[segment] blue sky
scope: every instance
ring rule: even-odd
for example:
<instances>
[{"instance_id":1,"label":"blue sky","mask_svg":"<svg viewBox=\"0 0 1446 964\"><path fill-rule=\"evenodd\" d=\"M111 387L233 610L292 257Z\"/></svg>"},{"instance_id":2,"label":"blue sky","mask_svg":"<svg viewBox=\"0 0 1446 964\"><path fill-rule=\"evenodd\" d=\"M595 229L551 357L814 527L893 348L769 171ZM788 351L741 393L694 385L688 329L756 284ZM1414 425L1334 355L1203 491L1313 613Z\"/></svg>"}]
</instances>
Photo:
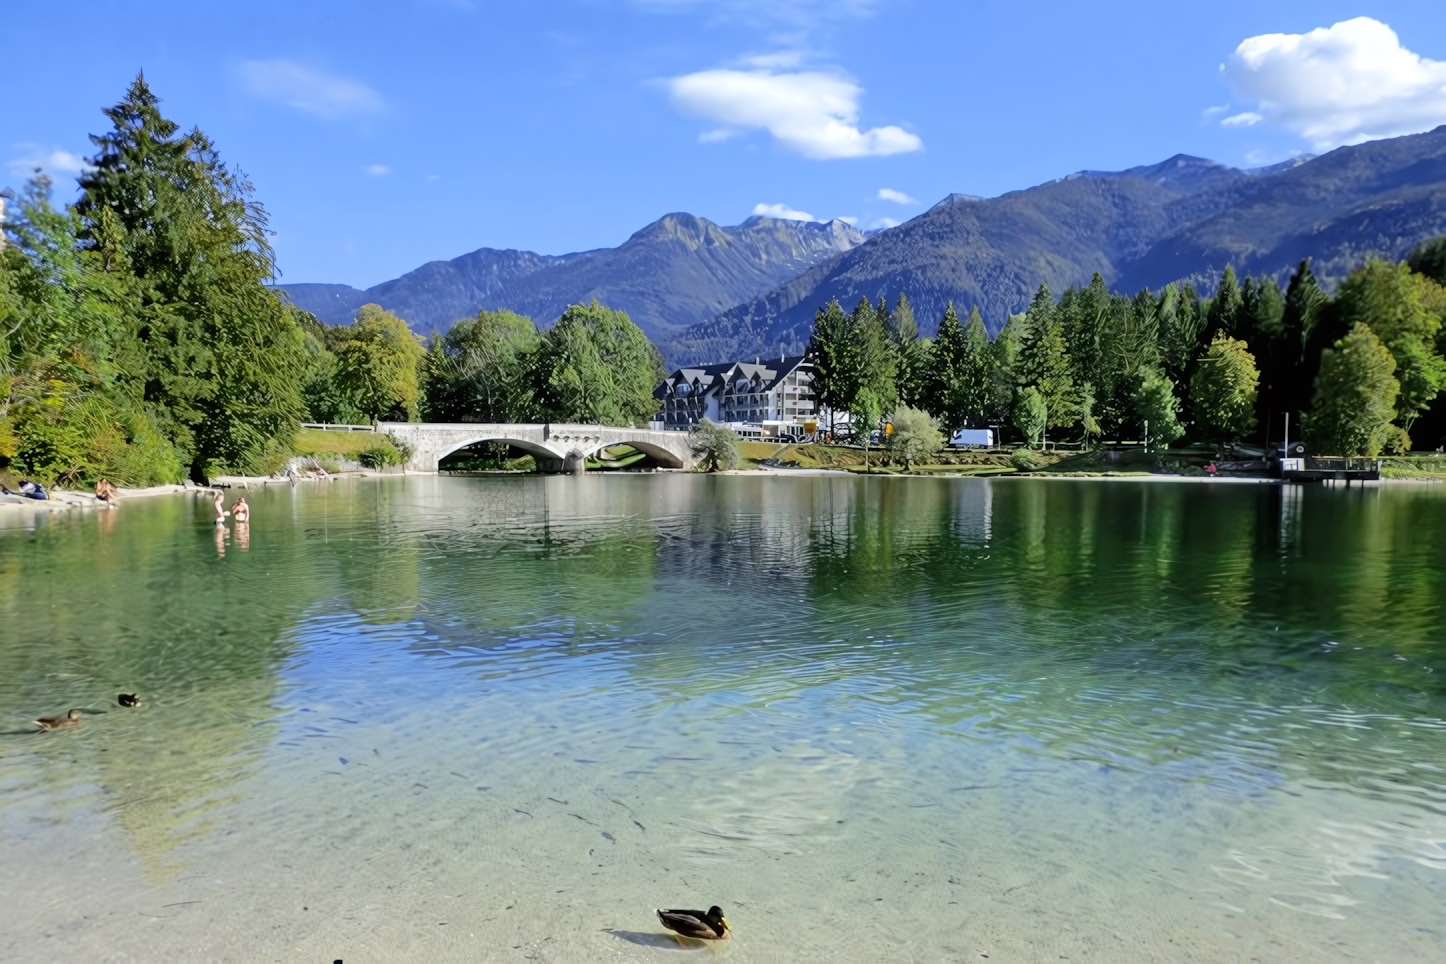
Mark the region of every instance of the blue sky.
<instances>
[{"instance_id":1,"label":"blue sky","mask_svg":"<svg viewBox=\"0 0 1446 964\"><path fill-rule=\"evenodd\" d=\"M226 160L246 170L271 213L283 280L375 284L422 264L485 246L557 253L613 245L666 212L685 210L730 225L759 210L855 219L863 227L908 219L951 191L991 196L1084 169L1120 169L1186 152L1248 167L1375 136L1427 129L1446 121L1446 5L1439 2L1218 2L1210 5L912 0L420 0L214 4L151 2L128 9L83 0L65 5L63 19L47 4L16 4L2 26L11 91L0 121L4 182L16 187L37 162L68 183L109 105L142 68L171 118L210 132Z\"/></svg>"}]
</instances>

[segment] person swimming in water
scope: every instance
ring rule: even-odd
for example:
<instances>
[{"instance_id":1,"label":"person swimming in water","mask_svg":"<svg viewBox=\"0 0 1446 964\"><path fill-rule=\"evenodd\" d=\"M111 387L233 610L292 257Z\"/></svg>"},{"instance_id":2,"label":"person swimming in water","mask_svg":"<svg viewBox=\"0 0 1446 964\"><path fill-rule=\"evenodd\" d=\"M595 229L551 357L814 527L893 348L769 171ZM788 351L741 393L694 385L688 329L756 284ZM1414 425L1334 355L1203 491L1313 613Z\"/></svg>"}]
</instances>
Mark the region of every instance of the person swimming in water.
<instances>
[{"instance_id":1,"label":"person swimming in water","mask_svg":"<svg viewBox=\"0 0 1446 964\"><path fill-rule=\"evenodd\" d=\"M244 497L240 497L231 507L231 512L234 522L238 525L247 524L249 521L249 506Z\"/></svg>"},{"instance_id":2,"label":"person swimming in water","mask_svg":"<svg viewBox=\"0 0 1446 964\"><path fill-rule=\"evenodd\" d=\"M224 504L224 493L218 490L214 497L214 505L216 513L215 523L219 526L224 524L227 517L230 513L226 511Z\"/></svg>"}]
</instances>

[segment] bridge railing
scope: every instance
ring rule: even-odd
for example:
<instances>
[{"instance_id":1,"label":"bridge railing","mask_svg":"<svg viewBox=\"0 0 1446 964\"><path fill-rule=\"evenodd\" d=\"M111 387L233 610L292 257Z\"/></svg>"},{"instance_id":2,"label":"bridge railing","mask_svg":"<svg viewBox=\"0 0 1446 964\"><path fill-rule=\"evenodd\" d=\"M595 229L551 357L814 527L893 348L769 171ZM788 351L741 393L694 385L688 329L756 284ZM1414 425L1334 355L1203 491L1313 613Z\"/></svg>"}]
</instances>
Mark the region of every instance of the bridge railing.
<instances>
[{"instance_id":1,"label":"bridge railing","mask_svg":"<svg viewBox=\"0 0 1446 964\"><path fill-rule=\"evenodd\" d=\"M374 425L363 425L328 423L303 423L300 428L324 431L349 432L361 432L372 433L376 430Z\"/></svg>"}]
</instances>

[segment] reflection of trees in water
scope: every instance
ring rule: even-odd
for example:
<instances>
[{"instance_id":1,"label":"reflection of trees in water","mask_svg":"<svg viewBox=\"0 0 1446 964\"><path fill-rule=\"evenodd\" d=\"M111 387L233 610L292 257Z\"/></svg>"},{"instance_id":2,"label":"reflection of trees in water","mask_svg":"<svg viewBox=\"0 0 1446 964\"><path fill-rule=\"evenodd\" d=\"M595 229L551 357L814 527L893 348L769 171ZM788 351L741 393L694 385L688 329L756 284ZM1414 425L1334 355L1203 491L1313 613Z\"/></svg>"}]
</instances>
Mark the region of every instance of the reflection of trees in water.
<instances>
[{"instance_id":1,"label":"reflection of trees in water","mask_svg":"<svg viewBox=\"0 0 1446 964\"><path fill-rule=\"evenodd\" d=\"M16 701L24 707L74 706L100 708L74 736L74 753L36 752L58 799L66 787L98 786L155 879L176 870L167 857L178 844L208 830L208 815L234 794L271 736L255 724L271 716L279 664L288 654L285 633L320 590L312 568L287 539L267 539L266 530L290 525L285 519L253 522L259 542L268 543L265 558L235 552L220 560L213 551L209 504L176 498L129 502L119 513L101 513L99 518L60 519L37 530L34 540L0 538L0 622L8 628L0 652L0 676L17 688ZM115 693L135 689L147 700L140 711L117 708Z\"/></svg>"}]
</instances>

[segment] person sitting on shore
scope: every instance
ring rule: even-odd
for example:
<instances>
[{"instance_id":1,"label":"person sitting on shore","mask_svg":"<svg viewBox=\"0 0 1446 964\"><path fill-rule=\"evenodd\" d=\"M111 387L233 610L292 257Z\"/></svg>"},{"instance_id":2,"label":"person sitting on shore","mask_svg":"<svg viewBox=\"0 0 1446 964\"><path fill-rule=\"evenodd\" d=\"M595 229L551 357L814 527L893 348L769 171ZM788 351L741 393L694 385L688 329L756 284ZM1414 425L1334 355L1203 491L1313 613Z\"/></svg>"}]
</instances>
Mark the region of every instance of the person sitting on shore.
<instances>
[{"instance_id":1,"label":"person sitting on shore","mask_svg":"<svg viewBox=\"0 0 1446 964\"><path fill-rule=\"evenodd\" d=\"M31 499L42 500L48 500L48 495L44 487L39 483L26 479L22 479L20 483L20 494Z\"/></svg>"},{"instance_id":2,"label":"person sitting on shore","mask_svg":"<svg viewBox=\"0 0 1446 964\"><path fill-rule=\"evenodd\" d=\"M244 497L237 500L232 506L231 511L232 517L237 526L249 523L249 507Z\"/></svg>"},{"instance_id":3,"label":"person sitting on shore","mask_svg":"<svg viewBox=\"0 0 1446 964\"><path fill-rule=\"evenodd\" d=\"M97 481L95 487L95 491L97 499L110 504L114 504L118 498L119 494L117 488L107 480L103 478Z\"/></svg>"}]
</instances>

